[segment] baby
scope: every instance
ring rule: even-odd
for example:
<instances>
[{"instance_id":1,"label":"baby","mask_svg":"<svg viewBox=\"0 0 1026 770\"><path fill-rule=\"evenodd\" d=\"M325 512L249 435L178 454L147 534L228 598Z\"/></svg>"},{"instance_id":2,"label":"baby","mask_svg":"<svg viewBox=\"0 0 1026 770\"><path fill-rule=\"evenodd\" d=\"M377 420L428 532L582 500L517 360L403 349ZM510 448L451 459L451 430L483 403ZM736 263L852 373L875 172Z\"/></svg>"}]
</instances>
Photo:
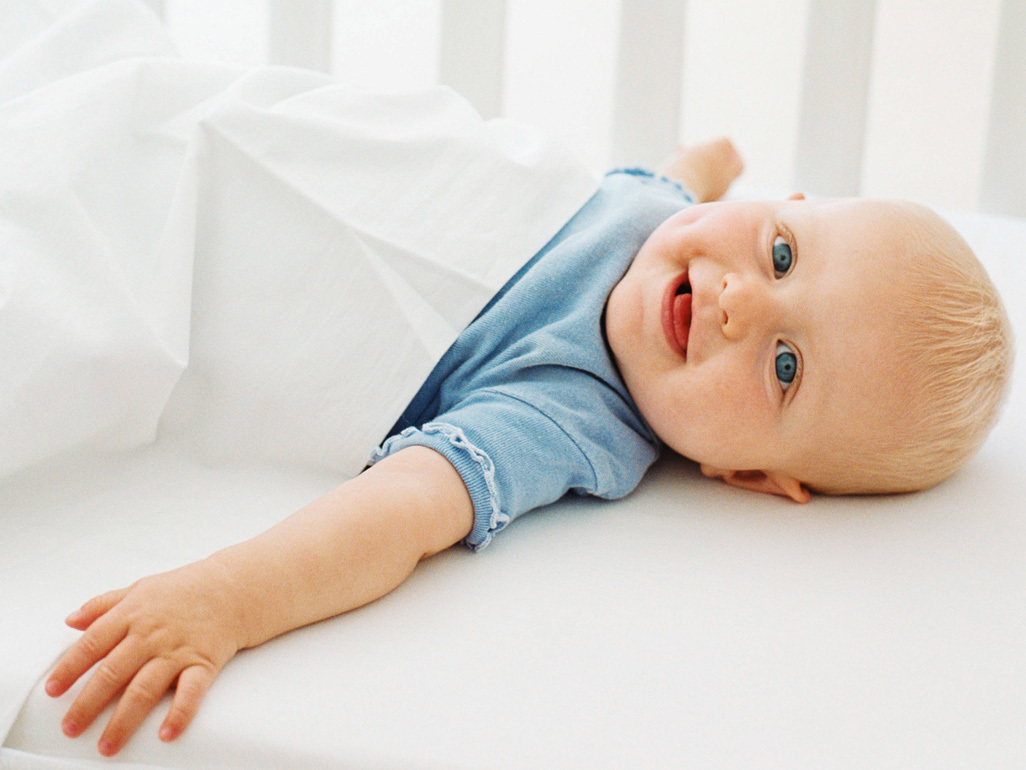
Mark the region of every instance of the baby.
<instances>
[{"instance_id":1,"label":"baby","mask_svg":"<svg viewBox=\"0 0 1026 770\"><path fill-rule=\"evenodd\" d=\"M731 485L806 502L811 493L871 493L921 490L949 476L979 447L997 414L1011 371L1011 332L997 293L965 242L935 214L913 204L856 200L717 201L742 169L732 144L722 140L677 152L660 177L636 169L610 174L590 202L496 296L443 357L365 471L258 536L186 566L93 598L66 620L84 633L59 662L45 685L57 697L99 662L66 714L62 730L74 738L124 690L98 744L101 754L116 754L168 689L176 690L159 737L172 741L186 728L221 668L240 650L372 601L399 585L421 560L460 542L481 548L515 516L572 491L615 498L633 489L664 443Z\"/></svg>"}]
</instances>

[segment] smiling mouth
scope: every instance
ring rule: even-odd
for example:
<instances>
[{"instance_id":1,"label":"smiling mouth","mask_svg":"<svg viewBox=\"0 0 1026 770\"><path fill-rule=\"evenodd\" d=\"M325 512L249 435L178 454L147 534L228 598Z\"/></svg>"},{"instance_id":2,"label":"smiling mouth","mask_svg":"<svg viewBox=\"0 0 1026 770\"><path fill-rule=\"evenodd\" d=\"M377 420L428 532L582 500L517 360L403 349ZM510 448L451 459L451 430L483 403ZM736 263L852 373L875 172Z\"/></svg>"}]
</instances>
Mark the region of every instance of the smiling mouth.
<instances>
[{"instance_id":1,"label":"smiling mouth","mask_svg":"<svg viewBox=\"0 0 1026 770\"><path fill-rule=\"evenodd\" d=\"M661 316L664 333L671 349L677 354L686 359L692 316L692 292L686 271L670 281L664 293Z\"/></svg>"}]
</instances>

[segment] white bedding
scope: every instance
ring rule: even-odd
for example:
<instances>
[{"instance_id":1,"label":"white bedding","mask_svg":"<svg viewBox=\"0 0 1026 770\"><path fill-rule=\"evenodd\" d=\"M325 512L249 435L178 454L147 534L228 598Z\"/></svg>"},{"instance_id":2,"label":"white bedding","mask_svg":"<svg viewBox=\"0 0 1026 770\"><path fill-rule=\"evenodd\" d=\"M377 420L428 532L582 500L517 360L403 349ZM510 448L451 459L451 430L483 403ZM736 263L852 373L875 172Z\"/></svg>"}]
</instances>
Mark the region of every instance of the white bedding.
<instances>
[{"instance_id":1,"label":"white bedding","mask_svg":"<svg viewBox=\"0 0 1026 770\"><path fill-rule=\"evenodd\" d=\"M546 242L595 190L597 182L562 150L520 125L482 121L464 100L444 88L395 97L357 93L313 72L283 68L244 69L186 62L176 57L153 13L131 0L34 0L2 11L5 24L51 3L67 6L0 61L0 302L0 358L6 374L0 388L0 477L70 451L118 451L147 444L157 432L186 436L209 457L240 456L356 473L457 334L521 265Z\"/></svg>"},{"instance_id":2,"label":"white bedding","mask_svg":"<svg viewBox=\"0 0 1026 770\"><path fill-rule=\"evenodd\" d=\"M454 548L428 561L398 590L369 606L243 652L224 669L185 736L169 745L155 737L168 698L115 760L101 760L95 747L106 716L75 741L60 733L60 719L78 688L54 701L40 687L47 669L77 633L62 627L62 618L85 598L255 534L337 483L340 474L310 457L287 463L297 447L252 443L254 410L209 413L175 344L212 352L189 363L220 361L213 353L245 339L243 329L228 333L212 291L233 288L211 273L200 275L189 335L162 347L166 368L144 366L132 377L162 377L169 404L142 402L148 422L128 439L106 420L87 442L20 454L5 442L6 476L0 479L0 735L0 767L57 770L98 766L205 768L931 767L1010 767L1026 759L1026 559L1026 387L1018 376L1002 421L969 467L936 489L906 497L815 499L807 506L750 494L702 478L689 463L669 457L660 461L635 494L623 501L566 500L517 521L481 555ZM1002 291L1015 328L1026 329L1026 222L974 214L948 215L978 251ZM278 173L266 187L244 174L255 165L230 154L232 173L213 186L196 185L200 211L240 226L212 197L233 181L287 203ZM588 190L583 181L560 198L567 209ZM193 414L204 418L199 441L190 440ZM289 238L318 240L295 225ZM284 70L290 89L304 75ZM535 165L542 172L563 169L547 161ZM274 219L261 234L284 226Z\"/></svg>"},{"instance_id":3,"label":"white bedding","mask_svg":"<svg viewBox=\"0 0 1026 770\"><path fill-rule=\"evenodd\" d=\"M723 767L1013 767L1026 755L1026 672L1023 668L1026 529L1023 517L1026 399L1020 380L1000 425L968 468L935 489L907 497L816 499L806 506L744 493L703 478L685 461L663 458L634 495L624 501L566 500L518 521L480 555L454 548L423 564L406 584L375 604L244 652L225 669L186 735L169 746L155 738L162 712L153 714L115 762L150 767L324 768ZM333 483L329 475L179 465L145 455L101 475L86 466L66 471L59 487L43 473L6 492L1 504L48 520L20 541L41 585L13 587L31 595L50 594L52 613L25 606L21 619L57 630L58 607L149 570L203 555L217 545L256 532ZM53 701L36 682L0 754L10 768L89 768L102 725L71 741L60 734L59 721L72 695ZM1026 242L1026 223L971 216L961 222L1002 284L1018 329L1026 322L1026 273L1017 257ZM106 564L81 581L78 568L101 558ZM42 677L39 655L22 654Z\"/></svg>"}]
</instances>

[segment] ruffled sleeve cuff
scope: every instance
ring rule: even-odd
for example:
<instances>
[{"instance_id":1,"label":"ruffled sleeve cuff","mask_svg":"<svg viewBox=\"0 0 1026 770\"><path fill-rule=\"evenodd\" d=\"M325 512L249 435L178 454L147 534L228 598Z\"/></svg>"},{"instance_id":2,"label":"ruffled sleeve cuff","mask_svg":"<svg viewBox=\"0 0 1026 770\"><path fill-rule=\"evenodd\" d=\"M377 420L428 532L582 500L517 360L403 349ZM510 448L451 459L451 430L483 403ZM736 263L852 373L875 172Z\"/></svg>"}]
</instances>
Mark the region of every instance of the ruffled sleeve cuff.
<instances>
[{"instance_id":1,"label":"ruffled sleeve cuff","mask_svg":"<svg viewBox=\"0 0 1026 770\"><path fill-rule=\"evenodd\" d=\"M446 423L434 422L425 424L419 429L411 427L389 438L372 453L368 464L373 464L408 446L426 446L437 451L449 460L463 479L472 500L474 511L474 522L473 529L463 542L472 549L479 550L488 545L494 534L509 524L511 517L502 511L495 476L495 468L490 456L470 442L462 430Z\"/></svg>"}]
</instances>

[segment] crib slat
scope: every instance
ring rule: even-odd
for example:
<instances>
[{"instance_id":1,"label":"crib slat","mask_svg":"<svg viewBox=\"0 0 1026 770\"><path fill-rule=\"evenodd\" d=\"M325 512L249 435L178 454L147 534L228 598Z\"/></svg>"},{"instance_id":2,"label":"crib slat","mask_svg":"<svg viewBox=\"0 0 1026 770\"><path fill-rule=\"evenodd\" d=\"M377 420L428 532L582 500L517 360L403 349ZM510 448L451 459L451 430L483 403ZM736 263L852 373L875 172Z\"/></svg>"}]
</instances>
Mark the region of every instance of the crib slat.
<instances>
[{"instance_id":1,"label":"crib slat","mask_svg":"<svg viewBox=\"0 0 1026 770\"><path fill-rule=\"evenodd\" d=\"M1026 216L1026 99L1026 5L1020 0L1004 0L1001 12L991 98L990 115L981 188L980 205L982 210L1018 216Z\"/></svg>"},{"instance_id":2,"label":"crib slat","mask_svg":"<svg viewBox=\"0 0 1026 770\"><path fill-rule=\"evenodd\" d=\"M153 9L156 14L162 18L166 18L165 0L145 0L146 4Z\"/></svg>"},{"instance_id":3,"label":"crib slat","mask_svg":"<svg viewBox=\"0 0 1026 770\"><path fill-rule=\"evenodd\" d=\"M488 119L502 114L503 95L504 45L506 34L506 0L445 0L443 7L439 75L442 83L453 88L464 96Z\"/></svg>"},{"instance_id":4,"label":"crib slat","mask_svg":"<svg viewBox=\"0 0 1026 770\"><path fill-rule=\"evenodd\" d=\"M289 65L327 72L331 71L332 0L270 0L269 53L272 63Z\"/></svg>"},{"instance_id":5,"label":"crib slat","mask_svg":"<svg viewBox=\"0 0 1026 770\"><path fill-rule=\"evenodd\" d=\"M795 167L796 188L820 195L837 196L854 196L860 192L876 6L876 0L852 3L847 0L810 0L806 31L805 54Z\"/></svg>"},{"instance_id":6,"label":"crib slat","mask_svg":"<svg viewBox=\"0 0 1026 770\"><path fill-rule=\"evenodd\" d=\"M679 141L680 131L684 28L686 11L686 0L664 0L658 3L642 0L622 0L620 14L620 37L619 41L612 142L612 160L614 165L627 164L657 165Z\"/></svg>"}]
</instances>

